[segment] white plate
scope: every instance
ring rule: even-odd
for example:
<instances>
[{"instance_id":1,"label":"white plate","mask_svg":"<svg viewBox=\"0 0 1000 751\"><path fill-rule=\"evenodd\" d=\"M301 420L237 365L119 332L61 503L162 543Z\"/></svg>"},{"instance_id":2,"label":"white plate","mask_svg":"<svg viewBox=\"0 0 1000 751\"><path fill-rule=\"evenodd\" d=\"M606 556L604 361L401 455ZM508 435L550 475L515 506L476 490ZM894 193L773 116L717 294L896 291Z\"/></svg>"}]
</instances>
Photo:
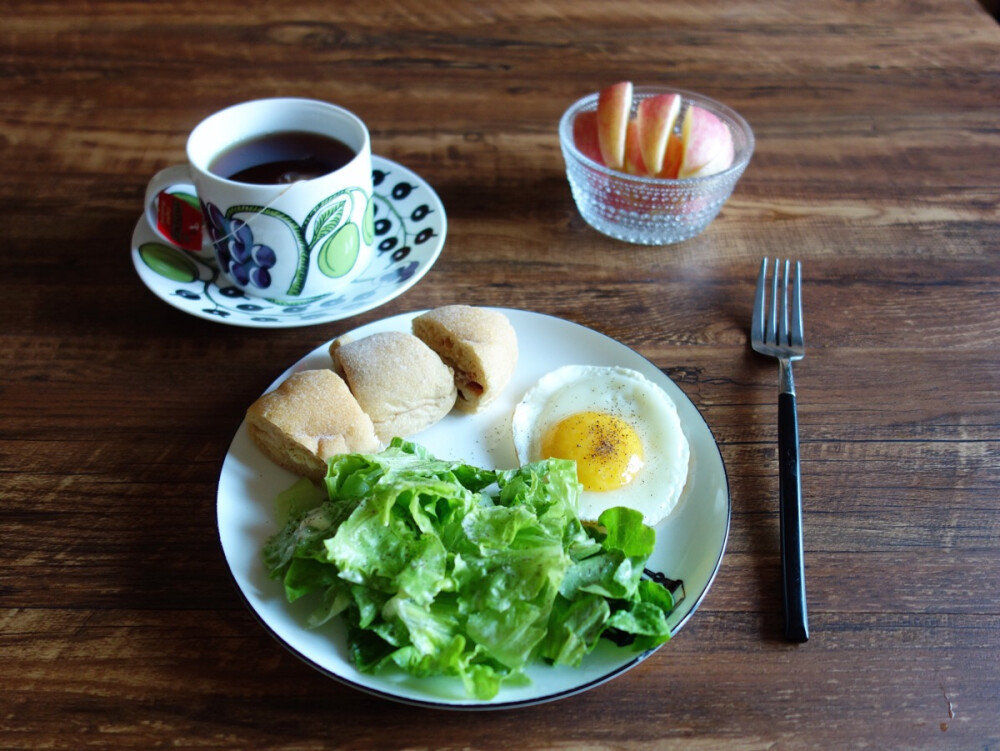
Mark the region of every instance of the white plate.
<instances>
[{"instance_id":1,"label":"white plate","mask_svg":"<svg viewBox=\"0 0 1000 751\"><path fill-rule=\"evenodd\" d=\"M429 184L411 170L382 157L372 156L375 207L376 251L366 270L341 293L305 304L291 305L274 303L263 298L251 297L219 276L217 269L188 253L164 242L153 230L143 214L132 236L132 259L139 277L157 297L183 312L202 318L232 325L259 328L285 328L327 323L362 313L382 305L405 292L427 273L440 255L446 238L447 218L441 201Z\"/></svg>"},{"instance_id":2,"label":"white plate","mask_svg":"<svg viewBox=\"0 0 1000 751\"><path fill-rule=\"evenodd\" d=\"M685 595L668 620L675 635L702 601L721 564L729 529L731 506L723 461L708 425L684 393L652 363L624 345L590 329L555 317L503 308L518 334L520 355L515 375L500 399L479 415L454 413L412 438L440 457L492 468L517 467L509 431L511 411L527 389L543 374L565 364L619 365L639 371L658 384L676 401L682 424L691 446L692 464L688 487L676 510L656 527L656 547L647 568L683 582ZM530 686L503 686L495 699L485 702L466 697L459 679L416 679L400 672L360 673L349 660L342 621L313 631L303 626L310 607L305 603L287 604L281 583L269 578L260 554L267 539L279 530L273 499L297 479L265 458L249 438L245 424L238 429L222 468L218 492L218 522L222 548L240 591L267 629L283 644L313 667L351 686L376 695L423 706L465 709L511 708L558 699L592 688L631 668L650 655L618 647L605 640L576 668L535 665L529 669ZM384 330L410 331L411 312L368 324L350 333L356 338ZM331 366L325 343L283 373L271 388L296 371Z\"/></svg>"}]
</instances>

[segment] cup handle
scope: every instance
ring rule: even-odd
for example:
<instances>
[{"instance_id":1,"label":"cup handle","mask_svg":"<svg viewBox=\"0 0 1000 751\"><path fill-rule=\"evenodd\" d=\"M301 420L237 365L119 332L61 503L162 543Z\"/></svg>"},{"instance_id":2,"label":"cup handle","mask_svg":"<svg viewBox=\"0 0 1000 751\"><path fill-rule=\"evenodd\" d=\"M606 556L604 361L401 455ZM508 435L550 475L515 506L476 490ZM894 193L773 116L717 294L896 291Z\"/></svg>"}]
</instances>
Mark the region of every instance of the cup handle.
<instances>
[{"instance_id":1,"label":"cup handle","mask_svg":"<svg viewBox=\"0 0 1000 751\"><path fill-rule=\"evenodd\" d=\"M207 241L203 229L204 219L191 178L189 167L183 164L166 168L154 175L147 187L145 198L145 213L150 227L165 241L175 246L211 258L211 246Z\"/></svg>"}]
</instances>

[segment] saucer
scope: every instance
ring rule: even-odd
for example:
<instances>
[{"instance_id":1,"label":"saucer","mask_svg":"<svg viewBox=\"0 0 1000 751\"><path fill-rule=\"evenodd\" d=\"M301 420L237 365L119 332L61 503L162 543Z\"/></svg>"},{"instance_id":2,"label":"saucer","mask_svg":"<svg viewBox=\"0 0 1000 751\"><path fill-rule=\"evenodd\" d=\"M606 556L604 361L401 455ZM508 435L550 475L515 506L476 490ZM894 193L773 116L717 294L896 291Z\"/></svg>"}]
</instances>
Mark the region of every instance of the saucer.
<instances>
[{"instance_id":1,"label":"saucer","mask_svg":"<svg viewBox=\"0 0 1000 751\"><path fill-rule=\"evenodd\" d=\"M320 324L347 318L376 308L400 295L419 281L435 263L444 245L447 228L446 212L438 196L426 181L410 170L390 160L373 155L373 199L375 210L375 253L365 271L341 292L295 304L281 303L248 295L222 277L218 269L191 254L165 242L152 228L143 214L132 236L132 259L139 277L157 297L179 310L197 317L230 325L259 328L286 328Z\"/></svg>"}]
</instances>

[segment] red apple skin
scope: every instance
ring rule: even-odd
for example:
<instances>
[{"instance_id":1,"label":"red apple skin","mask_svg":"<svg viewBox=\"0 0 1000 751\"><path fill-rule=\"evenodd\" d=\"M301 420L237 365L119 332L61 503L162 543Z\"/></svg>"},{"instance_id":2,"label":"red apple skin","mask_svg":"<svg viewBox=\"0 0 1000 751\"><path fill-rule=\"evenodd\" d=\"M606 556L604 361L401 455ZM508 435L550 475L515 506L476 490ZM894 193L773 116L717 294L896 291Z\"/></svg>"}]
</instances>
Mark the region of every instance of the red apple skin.
<instances>
[{"instance_id":1,"label":"red apple skin","mask_svg":"<svg viewBox=\"0 0 1000 751\"><path fill-rule=\"evenodd\" d=\"M734 147L731 139L729 139L721 150L716 155L713 159L694 173L688 177L702 177L712 175L726 170L731 166L734 158Z\"/></svg>"},{"instance_id":2,"label":"red apple skin","mask_svg":"<svg viewBox=\"0 0 1000 751\"><path fill-rule=\"evenodd\" d=\"M604 164L610 168L619 170L623 169L624 163L627 132L627 127L630 117L633 92L633 85L629 80L610 85L599 93L597 111L599 144Z\"/></svg>"},{"instance_id":3,"label":"red apple skin","mask_svg":"<svg viewBox=\"0 0 1000 751\"><path fill-rule=\"evenodd\" d=\"M633 119L627 122L625 154L624 159L624 171L631 175L646 176L650 174L647 169L644 161L639 138L639 127L637 121Z\"/></svg>"},{"instance_id":4,"label":"red apple skin","mask_svg":"<svg viewBox=\"0 0 1000 751\"><path fill-rule=\"evenodd\" d=\"M686 111L682 129L684 150L678 175L680 179L714 174L727 168L732 162L734 150L731 133L728 128L715 114L695 105L690 105Z\"/></svg>"},{"instance_id":5,"label":"red apple skin","mask_svg":"<svg viewBox=\"0 0 1000 751\"><path fill-rule=\"evenodd\" d=\"M661 94L641 100L637 106L636 119L638 130L638 137L644 163L648 172L655 175L662 171L669 139L671 135L680 109L681 99L678 94Z\"/></svg>"},{"instance_id":6,"label":"red apple skin","mask_svg":"<svg viewBox=\"0 0 1000 751\"><path fill-rule=\"evenodd\" d=\"M593 111L579 113L573 122L573 136L576 147L582 154L600 164L604 164L599 145L598 135L597 112Z\"/></svg>"}]
</instances>

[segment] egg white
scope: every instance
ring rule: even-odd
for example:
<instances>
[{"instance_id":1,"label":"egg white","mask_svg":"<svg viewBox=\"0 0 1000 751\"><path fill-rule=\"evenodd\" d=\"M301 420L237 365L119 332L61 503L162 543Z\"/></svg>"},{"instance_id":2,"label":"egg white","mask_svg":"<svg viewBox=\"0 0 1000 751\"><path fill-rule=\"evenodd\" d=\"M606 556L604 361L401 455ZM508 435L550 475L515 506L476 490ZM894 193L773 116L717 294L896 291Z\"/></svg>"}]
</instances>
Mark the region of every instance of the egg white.
<instances>
[{"instance_id":1,"label":"egg white","mask_svg":"<svg viewBox=\"0 0 1000 751\"><path fill-rule=\"evenodd\" d=\"M674 402L661 388L637 371L618 367L567 365L546 374L526 393L513 412L511 425L516 455L521 465L540 460L542 439L549 429L570 415L586 411L604 412L621 418L632 426L643 444L644 464L632 481L618 489L603 491L583 490L579 506L580 519L595 522L605 509L617 506L629 507L642 513L646 524L654 526L669 515L679 502L687 480L690 451Z\"/></svg>"}]
</instances>

